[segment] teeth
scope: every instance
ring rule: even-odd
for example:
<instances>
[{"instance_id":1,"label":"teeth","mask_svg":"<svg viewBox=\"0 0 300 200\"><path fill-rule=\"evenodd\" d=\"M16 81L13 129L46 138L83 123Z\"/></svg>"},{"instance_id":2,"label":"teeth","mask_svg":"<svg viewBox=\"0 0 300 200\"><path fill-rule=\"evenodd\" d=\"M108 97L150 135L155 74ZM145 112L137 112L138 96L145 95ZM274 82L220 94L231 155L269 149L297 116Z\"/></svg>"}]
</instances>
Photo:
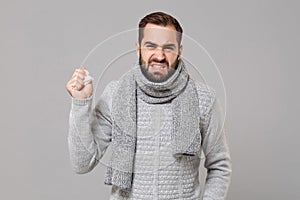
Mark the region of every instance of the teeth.
<instances>
[{"instance_id":1,"label":"teeth","mask_svg":"<svg viewBox=\"0 0 300 200\"><path fill-rule=\"evenodd\" d=\"M158 65L153 65L152 67L157 69L161 69L162 67Z\"/></svg>"}]
</instances>

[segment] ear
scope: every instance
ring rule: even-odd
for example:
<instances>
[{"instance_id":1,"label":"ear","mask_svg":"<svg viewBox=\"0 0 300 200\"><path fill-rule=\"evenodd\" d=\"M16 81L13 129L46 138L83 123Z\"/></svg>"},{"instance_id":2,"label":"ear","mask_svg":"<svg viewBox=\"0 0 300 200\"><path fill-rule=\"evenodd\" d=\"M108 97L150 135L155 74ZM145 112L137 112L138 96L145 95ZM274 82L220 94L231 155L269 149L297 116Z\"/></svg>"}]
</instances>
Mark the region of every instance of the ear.
<instances>
[{"instance_id":1,"label":"ear","mask_svg":"<svg viewBox=\"0 0 300 200\"><path fill-rule=\"evenodd\" d=\"M136 54L138 58L140 54L140 46L138 42L136 42Z\"/></svg>"},{"instance_id":2,"label":"ear","mask_svg":"<svg viewBox=\"0 0 300 200\"><path fill-rule=\"evenodd\" d=\"M178 59L179 61L183 50L183 45L180 45L179 51L178 54Z\"/></svg>"}]
</instances>

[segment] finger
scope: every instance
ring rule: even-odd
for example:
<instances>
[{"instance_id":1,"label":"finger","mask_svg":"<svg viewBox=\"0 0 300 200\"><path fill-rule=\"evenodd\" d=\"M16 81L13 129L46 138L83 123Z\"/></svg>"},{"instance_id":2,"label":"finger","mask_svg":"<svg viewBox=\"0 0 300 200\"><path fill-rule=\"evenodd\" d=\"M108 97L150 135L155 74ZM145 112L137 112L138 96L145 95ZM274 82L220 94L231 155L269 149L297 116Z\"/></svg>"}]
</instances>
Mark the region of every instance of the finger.
<instances>
[{"instance_id":1,"label":"finger","mask_svg":"<svg viewBox=\"0 0 300 200\"><path fill-rule=\"evenodd\" d=\"M85 66L81 66L80 69L85 70L87 68Z\"/></svg>"},{"instance_id":2,"label":"finger","mask_svg":"<svg viewBox=\"0 0 300 200\"><path fill-rule=\"evenodd\" d=\"M67 84L67 86L72 86L76 81L75 77L74 79L73 77Z\"/></svg>"},{"instance_id":3,"label":"finger","mask_svg":"<svg viewBox=\"0 0 300 200\"><path fill-rule=\"evenodd\" d=\"M69 80L66 86L68 88L72 88L75 84L76 80L77 79L73 78Z\"/></svg>"},{"instance_id":4,"label":"finger","mask_svg":"<svg viewBox=\"0 0 300 200\"><path fill-rule=\"evenodd\" d=\"M70 87L73 88L76 86L84 85L84 81L79 79L77 80L75 79L70 82Z\"/></svg>"},{"instance_id":5,"label":"finger","mask_svg":"<svg viewBox=\"0 0 300 200\"><path fill-rule=\"evenodd\" d=\"M84 80L85 78L85 74L83 73L78 73L80 72L76 73L77 74L73 77L76 79L79 79Z\"/></svg>"},{"instance_id":6,"label":"finger","mask_svg":"<svg viewBox=\"0 0 300 200\"><path fill-rule=\"evenodd\" d=\"M75 79L75 82L77 82L84 85L84 80L78 77Z\"/></svg>"},{"instance_id":7,"label":"finger","mask_svg":"<svg viewBox=\"0 0 300 200\"><path fill-rule=\"evenodd\" d=\"M76 82L73 88L74 89L80 91L84 86L85 85L78 82Z\"/></svg>"},{"instance_id":8,"label":"finger","mask_svg":"<svg viewBox=\"0 0 300 200\"><path fill-rule=\"evenodd\" d=\"M80 86L77 84L84 85L84 81L80 79L74 78L68 82L67 87L67 88L72 89L74 89L75 86Z\"/></svg>"},{"instance_id":9,"label":"finger","mask_svg":"<svg viewBox=\"0 0 300 200\"><path fill-rule=\"evenodd\" d=\"M78 82L75 80L70 80L67 84L66 86L67 90L71 95L72 97L73 95L73 91L78 89L79 87L80 89L80 82L79 84L75 84Z\"/></svg>"},{"instance_id":10,"label":"finger","mask_svg":"<svg viewBox=\"0 0 300 200\"><path fill-rule=\"evenodd\" d=\"M81 67L79 68L77 68L74 72L74 73L78 72L77 73L85 74L83 75L87 74L85 72L85 68Z\"/></svg>"},{"instance_id":11,"label":"finger","mask_svg":"<svg viewBox=\"0 0 300 200\"><path fill-rule=\"evenodd\" d=\"M86 75L85 74L85 73L78 72L74 72L74 73L71 79L77 79L75 80L79 79L84 80Z\"/></svg>"},{"instance_id":12,"label":"finger","mask_svg":"<svg viewBox=\"0 0 300 200\"><path fill-rule=\"evenodd\" d=\"M71 81L69 81L66 85L67 92L68 91L71 95L71 91L73 88Z\"/></svg>"},{"instance_id":13,"label":"finger","mask_svg":"<svg viewBox=\"0 0 300 200\"><path fill-rule=\"evenodd\" d=\"M85 78L86 74L86 71L83 69L79 69L77 73L83 75Z\"/></svg>"},{"instance_id":14,"label":"finger","mask_svg":"<svg viewBox=\"0 0 300 200\"><path fill-rule=\"evenodd\" d=\"M81 66L81 67L75 70L76 72L86 75L86 71L85 73L86 67L85 66Z\"/></svg>"}]
</instances>

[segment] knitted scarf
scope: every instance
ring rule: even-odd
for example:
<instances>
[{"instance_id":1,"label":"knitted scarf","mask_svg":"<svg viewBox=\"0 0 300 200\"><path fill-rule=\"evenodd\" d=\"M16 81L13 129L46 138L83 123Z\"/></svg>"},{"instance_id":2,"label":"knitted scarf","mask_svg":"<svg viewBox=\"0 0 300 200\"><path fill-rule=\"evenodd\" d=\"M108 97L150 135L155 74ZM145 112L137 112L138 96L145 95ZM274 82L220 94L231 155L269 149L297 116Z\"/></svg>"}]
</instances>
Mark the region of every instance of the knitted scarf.
<instances>
[{"instance_id":1,"label":"knitted scarf","mask_svg":"<svg viewBox=\"0 0 300 200\"><path fill-rule=\"evenodd\" d=\"M104 184L115 185L121 189L128 190L131 188L133 173L133 167L137 134L137 97L150 104L160 104L168 102L172 103L173 114L172 145L172 153L175 157L179 157L185 155L193 156L197 154L200 148L201 143L200 138L200 127L199 129L200 117L199 104L196 89L193 80L189 78L184 62L180 60L177 68L171 76L166 81L159 83L149 81L143 74L141 70L141 66L137 62L134 67L121 77L118 88L114 94L112 102L112 153L110 162L107 168Z\"/></svg>"}]
</instances>

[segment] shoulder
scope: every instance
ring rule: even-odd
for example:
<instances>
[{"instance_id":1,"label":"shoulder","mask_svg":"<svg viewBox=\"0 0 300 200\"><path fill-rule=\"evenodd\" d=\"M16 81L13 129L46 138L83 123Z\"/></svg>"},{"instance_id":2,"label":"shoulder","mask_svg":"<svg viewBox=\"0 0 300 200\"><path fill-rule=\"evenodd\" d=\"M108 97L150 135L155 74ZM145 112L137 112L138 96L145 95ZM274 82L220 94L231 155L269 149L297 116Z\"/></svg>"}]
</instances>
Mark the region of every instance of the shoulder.
<instances>
[{"instance_id":1,"label":"shoulder","mask_svg":"<svg viewBox=\"0 0 300 200\"><path fill-rule=\"evenodd\" d=\"M117 89L119 85L119 81L117 80L113 80L109 82L106 86L103 92L103 95L108 95L112 96Z\"/></svg>"},{"instance_id":2,"label":"shoulder","mask_svg":"<svg viewBox=\"0 0 300 200\"><path fill-rule=\"evenodd\" d=\"M198 81L194 81L195 87L198 97L199 101L199 105L201 113L204 114L208 112L212 107L216 98L216 94L215 89L208 85L202 82Z\"/></svg>"},{"instance_id":3,"label":"shoulder","mask_svg":"<svg viewBox=\"0 0 300 200\"><path fill-rule=\"evenodd\" d=\"M119 83L119 81L115 80L113 80L109 82L105 87L97 103L96 108L97 110L97 108L101 110L102 109L107 109L111 110L112 106L112 102L113 96L118 87Z\"/></svg>"}]
</instances>

